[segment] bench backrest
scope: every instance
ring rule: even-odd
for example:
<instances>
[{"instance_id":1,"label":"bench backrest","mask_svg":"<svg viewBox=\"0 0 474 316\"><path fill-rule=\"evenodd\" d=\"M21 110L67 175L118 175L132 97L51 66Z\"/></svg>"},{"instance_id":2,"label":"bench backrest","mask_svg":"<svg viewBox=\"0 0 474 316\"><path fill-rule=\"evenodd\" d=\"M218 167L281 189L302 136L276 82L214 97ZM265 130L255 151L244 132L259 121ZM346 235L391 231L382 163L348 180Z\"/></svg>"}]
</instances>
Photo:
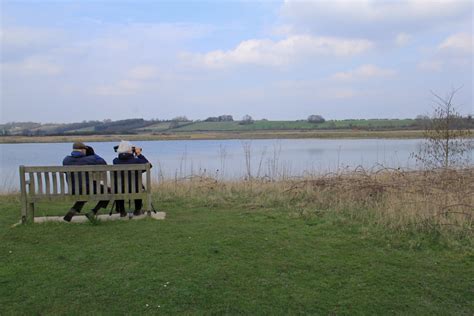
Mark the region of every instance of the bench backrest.
<instances>
[{"instance_id":1,"label":"bench backrest","mask_svg":"<svg viewBox=\"0 0 474 316\"><path fill-rule=\"evenodd\" d=\"M150 183L150 164L131 164L129 165L121 165L67 166L36 166L32 167L20 166L20 182L21 188L28 196L54 196L73 195L130 194L142 192L142 185ZM98 187L93 182L99 183L106 187L110 187L110 192L96 189L90 190L90 188ZM142 174L145 173L145 182L143 183Z\"/></svg>"},{"instance_id":2,"label":"bench backrest","mask_svg":"<svg viewBox=\"0 0 474 316\"><path fill-rule=\"evenodd\" d=\"M50 166L32 167L20 166L20 182L22 193L23 191L28 195L41 196L84 195L117 194L138 193L142 192L142 185L146 183L149 188L150 176L150 164L140 164L136 165L114 165L110 166L106 165L94 166ZM90 190L90 188L97 187L97 183L110 188L110 192L96 189ZM142 183L142 173L145 173L145 183ZM138 183L138 186L133 184Z\"/></svg>"},{"instance_id":3,"label":"bench backrest","mask_svg":"<svg viewBox=\"0 0 474 316\"><path fill-rule=\"evenodd\" d=\"M71 200L78 201L101 200L120 200L140 198L147 199L146 204L151 203L150 197L151 191L151 181L150 170L151 166L148 164L110 165L61 166L20 166L19 170L20 174L20 179L22 206L22 219L26 216L28 204L36 202L40 200Z\"/></svg>"}]
</instances>

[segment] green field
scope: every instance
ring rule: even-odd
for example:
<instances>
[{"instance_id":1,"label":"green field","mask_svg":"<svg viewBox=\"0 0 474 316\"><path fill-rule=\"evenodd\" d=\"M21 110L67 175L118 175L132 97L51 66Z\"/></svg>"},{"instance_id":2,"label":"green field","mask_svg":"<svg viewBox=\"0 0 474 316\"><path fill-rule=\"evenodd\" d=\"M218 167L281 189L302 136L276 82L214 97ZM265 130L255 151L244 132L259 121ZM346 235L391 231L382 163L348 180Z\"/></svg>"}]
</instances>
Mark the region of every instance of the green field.
<instances>
[{"instance_id":1,"label":"green field","mask_svg":"<svg viewBox=\"0 0 474 316\"><path fill-rule=\"evenodd\" d=\"M342 129L397 129L414 128L416 121L411 119L405 119L401 120L395 119L382 119L378 120L374 119L372 120L351 120L329 121L317 124L304 121L274 121L258 120L251 124L242 125L237 122L196 122L185 126L172 129L171 131L178 132L207 131L246 131L269 130L299 130Z\"/></svg>"},{"instance_id":2,"label":"green field","mask_svg":"<svg viewBox=\"0 0 474 316\"><path fill-rule=\"evenodd\" d=\"M164 133L169 134L191 132L225 132L260 131L264 132L275 131L347 130L382 131L424 129L423 121L411 119L365 119L331 120L320 123L310 123L305 120L293 121L278 121L258 120L251 123L242 125L239 121L211 122L201 121L149 121L142 119L129 119L125 120L104 122L100 121L92 121L77 123L57 124L19 123L0 124L0 136L38 136L87 135L130 134Z\"/></svg>"},{"instance_id":3,"label":"green field","mask_svg":"<svg viewBox=\"0 0 474 316\"><path fill-rule=\"evenodd\" d=\"M161 123L154 124L150 126L148 126L141 128L135 130L139 131L149 131L154 132L163 131L169 129L171 125L171 122L159 122Z\"/></svg>"},{"instance_id":4,"label":"green field","mask_svg":"<svg viewBox=\"0 0 474 316\"><path fill-rule=\"evenodd\" d=\"M154 201L158 208L168 213L165 221L151 220L77 224L55 223L11 227L19 218L18 196L0 196L0 315L25 314L55 315L62 314L267 314L276 315L299 314L373 314L472 315L474 311L472 293L474 284L473 251L469 240L448 237L436 231L394 230L371 224L347 212L316 212L314 216L294 216L299 202L256 204L243 197L224 200L212 196L188 195L185 189L179 199L175 193L155 195ZM42 204L37 215L64 213L68 205Z\"/></svg>"}]
</instances>

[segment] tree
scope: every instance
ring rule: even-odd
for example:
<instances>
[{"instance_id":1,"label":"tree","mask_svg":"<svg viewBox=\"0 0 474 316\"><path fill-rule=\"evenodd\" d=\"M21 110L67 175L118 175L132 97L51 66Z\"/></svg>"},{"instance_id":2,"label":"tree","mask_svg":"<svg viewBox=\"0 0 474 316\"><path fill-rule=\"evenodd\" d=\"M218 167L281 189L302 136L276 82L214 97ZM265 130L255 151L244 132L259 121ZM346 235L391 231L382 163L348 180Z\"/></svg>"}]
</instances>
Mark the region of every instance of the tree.
<instances>
[{"instance_id":1,"label":"tree","mask_svg":"<svg viewBox=\"0 0 474 316\"><path fill-rule=\"evenodd\" d=\"M325 119L320 115L310 115L309 117L308 115L307 121L310 123L324 123L325 121Z\"/></svg>"},{"instance_id":2,"label":"tree","mask_svg":"<svg viewBox=\"0 0 474 316\"><path fill-rule=\"evenodd\" d=\"M254 122L254 121L250 115L245 115L241 118L243 119L238 123L241 125L253 124Z\"/></svg>"},{"instance_id":3,"label":"tree","mask_svg":"<svg viewBox=\"0 0 474 316\"><path fill-rule=\"evenodd\" d=\"M472 148L472 142L470 139L471 131L467 128L459 128L463 119L456 109L453 103L454 98L459 89L453 89L443 98L433 92L432 93L435 98L435 105L434 112L431 119L430 119L424 132L424 142L420 148L419 152L413 155L418 162L429 168L447 168L464 165L469 162L469 152Z\"/></svg>"},{"instance_id":4,"label":"tree","mask_svg":"<svg viewBox=\"0 0 474 316\"><path fill-rule=\"evenodd\" d=\"M218 121L222 122L226 122L233 121L233 119L232 115L222 115L218 117Z\"/></svg>"},{"instance_id":5,"label":"tree","mask_svg":"<svg viewBox=\"0 0 474 316\"><path fill-rule=\"evenodd\" d=\"M179 122L174 120L172 120L169 124L168 128L171 129L173 129L179 127Z\"/></svg>"},{"instance_id":6,"label":"tree","mask_svg":"<svg viewBox=\"0 0 474 316\"><path fill-rule=\"evenodd\" d=\"M170 121L181 122L189 122L190 120L185 116L178 116L174 118Z\"/></svg>"},{"instance_id":7,"label":"tree","mask_svg":"<svg viewBox=\"0 0 474 316\"><path fill-rule=\"evenodd\" d=\"M431 118L427 115L417 115L415 119L416 120L428 120Z\"/></svg>"},{"instance_id":8,"label":"tree","mask_svg":"<svg viewBox=\"0 0 474 316\"><path fill-rule=\"evenodd\" d=\"M205 119L205 122L218 122L219 120L219 118L217 117L207 117L209 118Z\"/></svg>"}]
</instances>

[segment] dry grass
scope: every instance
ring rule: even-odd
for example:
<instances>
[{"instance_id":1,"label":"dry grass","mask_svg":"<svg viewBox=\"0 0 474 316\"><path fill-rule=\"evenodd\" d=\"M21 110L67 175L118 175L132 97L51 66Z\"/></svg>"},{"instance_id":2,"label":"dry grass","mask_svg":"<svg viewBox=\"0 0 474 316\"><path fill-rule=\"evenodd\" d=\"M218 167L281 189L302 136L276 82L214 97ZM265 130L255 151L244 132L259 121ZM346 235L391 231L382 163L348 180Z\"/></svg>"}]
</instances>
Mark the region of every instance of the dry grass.
<instances>
[{"instance_id":1,"label":"dry grass","mask_svg":"<svg viewBox=\"0 0 474 316\"><path fill-rule=\"evenodd\" d=\"M360 138L423 138L423 130L364 131L362 130L330 130L314 131L292 130L288 131L282 130L260 130L258 131L227 131L205 132L179 132L148 134L104 135L73 135L51 136L0 136L0 143L44 143L67 142L82 141L89 142L119 141L122 139L127 139L133 141L163 140L212 140L235 139L323 139Z\"/></svg>"},{"instance_id":2,"label":"dry grass","mask_svg":"<svg viewBox=\"0 0 474 316\"><path fill-rule=\"evenodd\" d=\"M162 180L154 186L159 199L163 201L181 200L185 203L197 204L207 207L257 209L278 209L288 211L291 215L307 217L317 216L325 212L342 212L369 222L395 229L414 227L418 229L439 229L445 231L457 231L472 232L474 205L474 168L451 170L407 171L392 169L381 169L377 171L365 170L359 167L355 170L296 179L275 181L256 180L246 181L222 181L207 177L191 177L175 180Z\"/></svg>"}]
</instances>

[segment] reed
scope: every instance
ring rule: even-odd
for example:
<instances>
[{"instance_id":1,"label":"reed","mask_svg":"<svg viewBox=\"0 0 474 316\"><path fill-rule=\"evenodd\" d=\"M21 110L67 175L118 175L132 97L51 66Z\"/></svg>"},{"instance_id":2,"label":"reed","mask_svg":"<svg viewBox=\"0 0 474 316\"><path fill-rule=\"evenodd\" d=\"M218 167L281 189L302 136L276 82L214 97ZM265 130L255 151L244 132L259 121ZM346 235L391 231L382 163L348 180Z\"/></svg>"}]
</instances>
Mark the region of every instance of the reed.
<instances>
[{"instance_id":1,"label":"reed","mask_svg":"<svg viewBox=\"0 0 474 316\"><path fill-rule=\"evenodd\" d=\"M474 168L461 169L412 171L384 168L374 171L359 167L353 170L341 170L337 172L280 180L247 177L238 181L228 181L204 175L190 176L172 180L162 179L154 183L155 195L159 202L180 201L184 207L188 205L216 208L264 209L285 211L291 216L308 218L319 216L325 212L334 212L343 213L371 224L382 225L388 228L401 230L411 228L430 230L465 232L472 234L474 203Z\"/></svg>"}]
</instances>

